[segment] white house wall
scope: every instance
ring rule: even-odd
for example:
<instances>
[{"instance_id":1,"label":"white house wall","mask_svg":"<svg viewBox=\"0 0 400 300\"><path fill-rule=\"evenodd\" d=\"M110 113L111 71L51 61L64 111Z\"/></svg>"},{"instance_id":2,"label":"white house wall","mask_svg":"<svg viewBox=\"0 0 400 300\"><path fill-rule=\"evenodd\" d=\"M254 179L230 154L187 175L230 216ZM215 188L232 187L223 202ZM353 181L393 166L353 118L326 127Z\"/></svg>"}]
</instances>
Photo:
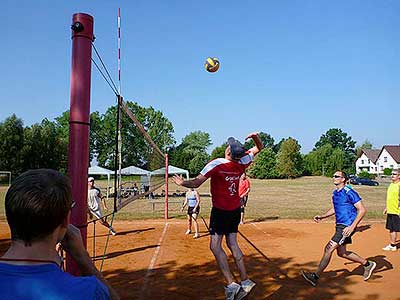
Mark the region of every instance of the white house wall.
<instances>
[{"instance_id":1,"label":"white house wall","mask_svg":"<svg viewBox=\"0 0 400 300\"><path fill-rule=\"evenodd\" d=\"M386 168L394 169L395 168L399 168L400 166L387 151L386 149L383 149L377 161L377 165L378 167L379 173L383 173L383 170Z\"/></svg>"},{"instance_id":2,"label":"white house wall","mask_svg":"<svg viewBox=\"0 0 400 300\"><path fill-rule=\"evenodd\" d=\"M363 171L366 171L372 174L377 174L379 170L378 166L375 164L363 153L356 161L356 173L358 174Z\"/></svg>"}]
</instances>

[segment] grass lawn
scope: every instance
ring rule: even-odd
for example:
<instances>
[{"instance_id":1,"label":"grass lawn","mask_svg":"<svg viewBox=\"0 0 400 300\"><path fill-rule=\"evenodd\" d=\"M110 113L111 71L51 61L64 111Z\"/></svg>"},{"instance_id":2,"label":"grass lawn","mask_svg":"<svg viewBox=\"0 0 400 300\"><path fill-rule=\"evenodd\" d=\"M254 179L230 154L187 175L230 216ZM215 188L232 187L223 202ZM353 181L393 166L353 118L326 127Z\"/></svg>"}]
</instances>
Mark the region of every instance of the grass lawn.
<instances>
[{"instance_id":1,"label":"grass lawn","mask_svg":"<svg viewBox=\"0 0 400 300\"><path fill-rule=\"evenodd\" d=\"M248 205L246 209L246 216L248 220L253 219L261 220L266 219L310 219L316 214L324 213L331 205L331 194L334 187L330 178L313 176L294 179L265 180L251 179L251 190L249 197ZM117 219L133 219L162 218L164 211L164 198L161 197L154 200L144 199L140 199L136 200L122 209L116 216ZM385 206L386 192L389 182L383 182L380 186L376 187L364 186L356 186L354 187L363 199L368 211L366 217L370 219L384 219L382 212ZM211 199L209 193L209 180L199 188L201 199L201 213L204 217L208 217L211 206ZM180 212L181 203L184 201L183 197L169 197L169 216L176 218L186 218L185 212ZM4 204L4 200L6 187L0 187L0 218L5 219ZM177 190L184 191L186 190L170 182L169 187L170 195ZM107 181L97 181L96 183L103 188L107 186ZM112 209L114 200L110 199L108 206ZM154 209L152 203L155 200Z\"/></svg>"}]
</instances>

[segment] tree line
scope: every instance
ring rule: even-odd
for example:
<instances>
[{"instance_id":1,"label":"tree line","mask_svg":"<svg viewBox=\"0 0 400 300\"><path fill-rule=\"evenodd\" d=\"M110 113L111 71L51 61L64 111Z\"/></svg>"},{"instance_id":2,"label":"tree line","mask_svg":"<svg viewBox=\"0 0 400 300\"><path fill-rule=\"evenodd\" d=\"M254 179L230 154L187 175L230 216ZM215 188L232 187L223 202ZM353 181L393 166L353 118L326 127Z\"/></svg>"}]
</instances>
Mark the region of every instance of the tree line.
<instances>
[{"instance_id":1,"label":"tree line","mask_svg":"<svg viewBox=\"0 0 400 300\"><path fill-rule=\"evenodd\" d=\"M311 152L301 155L301 146L297 140L291 137L283 139L276 143L273 137L265 132L261 132L260 136L265 148L261 151L248 171L249 175L254 178L264 179L277 178L294 178L305 175L321 175L330 176L338 169L353 173L357 151L362 147L371 148L371 144L367 140L359 149L355 148L356 142L345 132L338 128L333 128L322 134ZM40 168L51 168L66 172L68 159L69 119L69 111L66 111L52 121L45 118L39 123L28 126L24 126L22 119L13 114L0 123L0 171L11 171L14 177L29 169ZM160 149L169 155L169 164L189 170L191 176L196 176L210 159L224 156L226 143L215 147L209 156L207 150L212 144L208 132L195 131L186 135L178 145L175 139L173 125L161 112L151 107L142 107L134 102L127 102L128 106ZM104 114L93 112L90 116L90 162L95 157L99 165L114 170L116 139L116 118L117 106L110 106ZM122 148L122 167L133 165L150 170L162 167L164 163L163 158L154 151L128 116L122 114L122 124L121 131L123 139ZM253 141L247 141L244 146L249 150L253 145Z\"/></svg>"}]
</instances>

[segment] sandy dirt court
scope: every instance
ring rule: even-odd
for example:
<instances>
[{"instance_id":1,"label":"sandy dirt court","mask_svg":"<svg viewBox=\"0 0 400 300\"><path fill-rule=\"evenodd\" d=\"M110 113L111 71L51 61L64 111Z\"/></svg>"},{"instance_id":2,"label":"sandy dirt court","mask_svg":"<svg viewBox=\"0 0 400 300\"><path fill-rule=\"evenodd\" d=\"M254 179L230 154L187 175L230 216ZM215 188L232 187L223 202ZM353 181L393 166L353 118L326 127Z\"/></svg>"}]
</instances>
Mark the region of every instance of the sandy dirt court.
<instances>
[{"instance_id":1,"label":"sandy dirt court","mask_svg":"<svg viewBox=\"0 0 400 300\"><path fill-rule=\"evenodd\" d=\"M323 247L333 234L335 224L329 223L316 224L311 221L292 221L273 220L261 222L250 222L240 226L239 243L246 257L246 263L249 275L258 285L246 299L277 299L281 300L302 299L396 300L400 298L397 288L400 278L400 249L396 252L386 252L380 249L388 243L388 233L384 228L384 222L365 221L360 226L360 230L354 237L349 249L376 262L377 268L369 281L364 282L362 276L362 267L334 255L329 265L316 288L311 287L299 274L301 269L314 270L322 254ZM204 224L200 219L201 237L195 241L191 235L185 235L186 225L185 220L172 220L166 223L162 220L114 221L114 227L118 232L118 236L110 236L102 269L103 273L120 294L122 299L199 300L224 299L224 282L209 248L209 237ZM96 225L95 264L100 267L107 237L107 233L104 227ZM0 250L2 254L9 244L9 234L7 225L3 221L0 225ZM88 252L93 255L93 226L88 227ZM234 261L230 255L230 263L237 279L239 274L234 268Z\"/></svg>"}]
</instances>

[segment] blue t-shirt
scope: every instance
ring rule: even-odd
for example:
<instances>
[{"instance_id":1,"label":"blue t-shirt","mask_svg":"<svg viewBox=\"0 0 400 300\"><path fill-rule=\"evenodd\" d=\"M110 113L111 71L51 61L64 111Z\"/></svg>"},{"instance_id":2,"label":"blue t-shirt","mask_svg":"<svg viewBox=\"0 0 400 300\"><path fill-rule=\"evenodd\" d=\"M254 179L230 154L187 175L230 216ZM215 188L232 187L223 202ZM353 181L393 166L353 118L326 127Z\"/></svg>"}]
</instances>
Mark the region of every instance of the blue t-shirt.
<instances>
[{"instance_id":1,"label":"blue t-shirt","mask_svg":"<svg viewBox=\"0 0 400 300\"><path fill-rule=\"evenodd\" d=\"M357 215L357 208L353 205L362 200L358 193L350 187L346 185L345 187L340 190L334 190L333 193L332 199L335 212L336 220L336 224L340 224L348 226L352 224L355 219Z\"/></svg>"},{"instance_id":2,"label":"blue t-shirt","mask_svg":"<svg viewBox=\"0 0 400 300\"><path fill-rule=\"evenodd\" d=\"M0 300L73 300L108 300L110 296L107 287L94 276L89 276L77 277L63 271L53 264L31 265L13 265L4 263L0 263Z\"/></svg>"}]
</instances>

